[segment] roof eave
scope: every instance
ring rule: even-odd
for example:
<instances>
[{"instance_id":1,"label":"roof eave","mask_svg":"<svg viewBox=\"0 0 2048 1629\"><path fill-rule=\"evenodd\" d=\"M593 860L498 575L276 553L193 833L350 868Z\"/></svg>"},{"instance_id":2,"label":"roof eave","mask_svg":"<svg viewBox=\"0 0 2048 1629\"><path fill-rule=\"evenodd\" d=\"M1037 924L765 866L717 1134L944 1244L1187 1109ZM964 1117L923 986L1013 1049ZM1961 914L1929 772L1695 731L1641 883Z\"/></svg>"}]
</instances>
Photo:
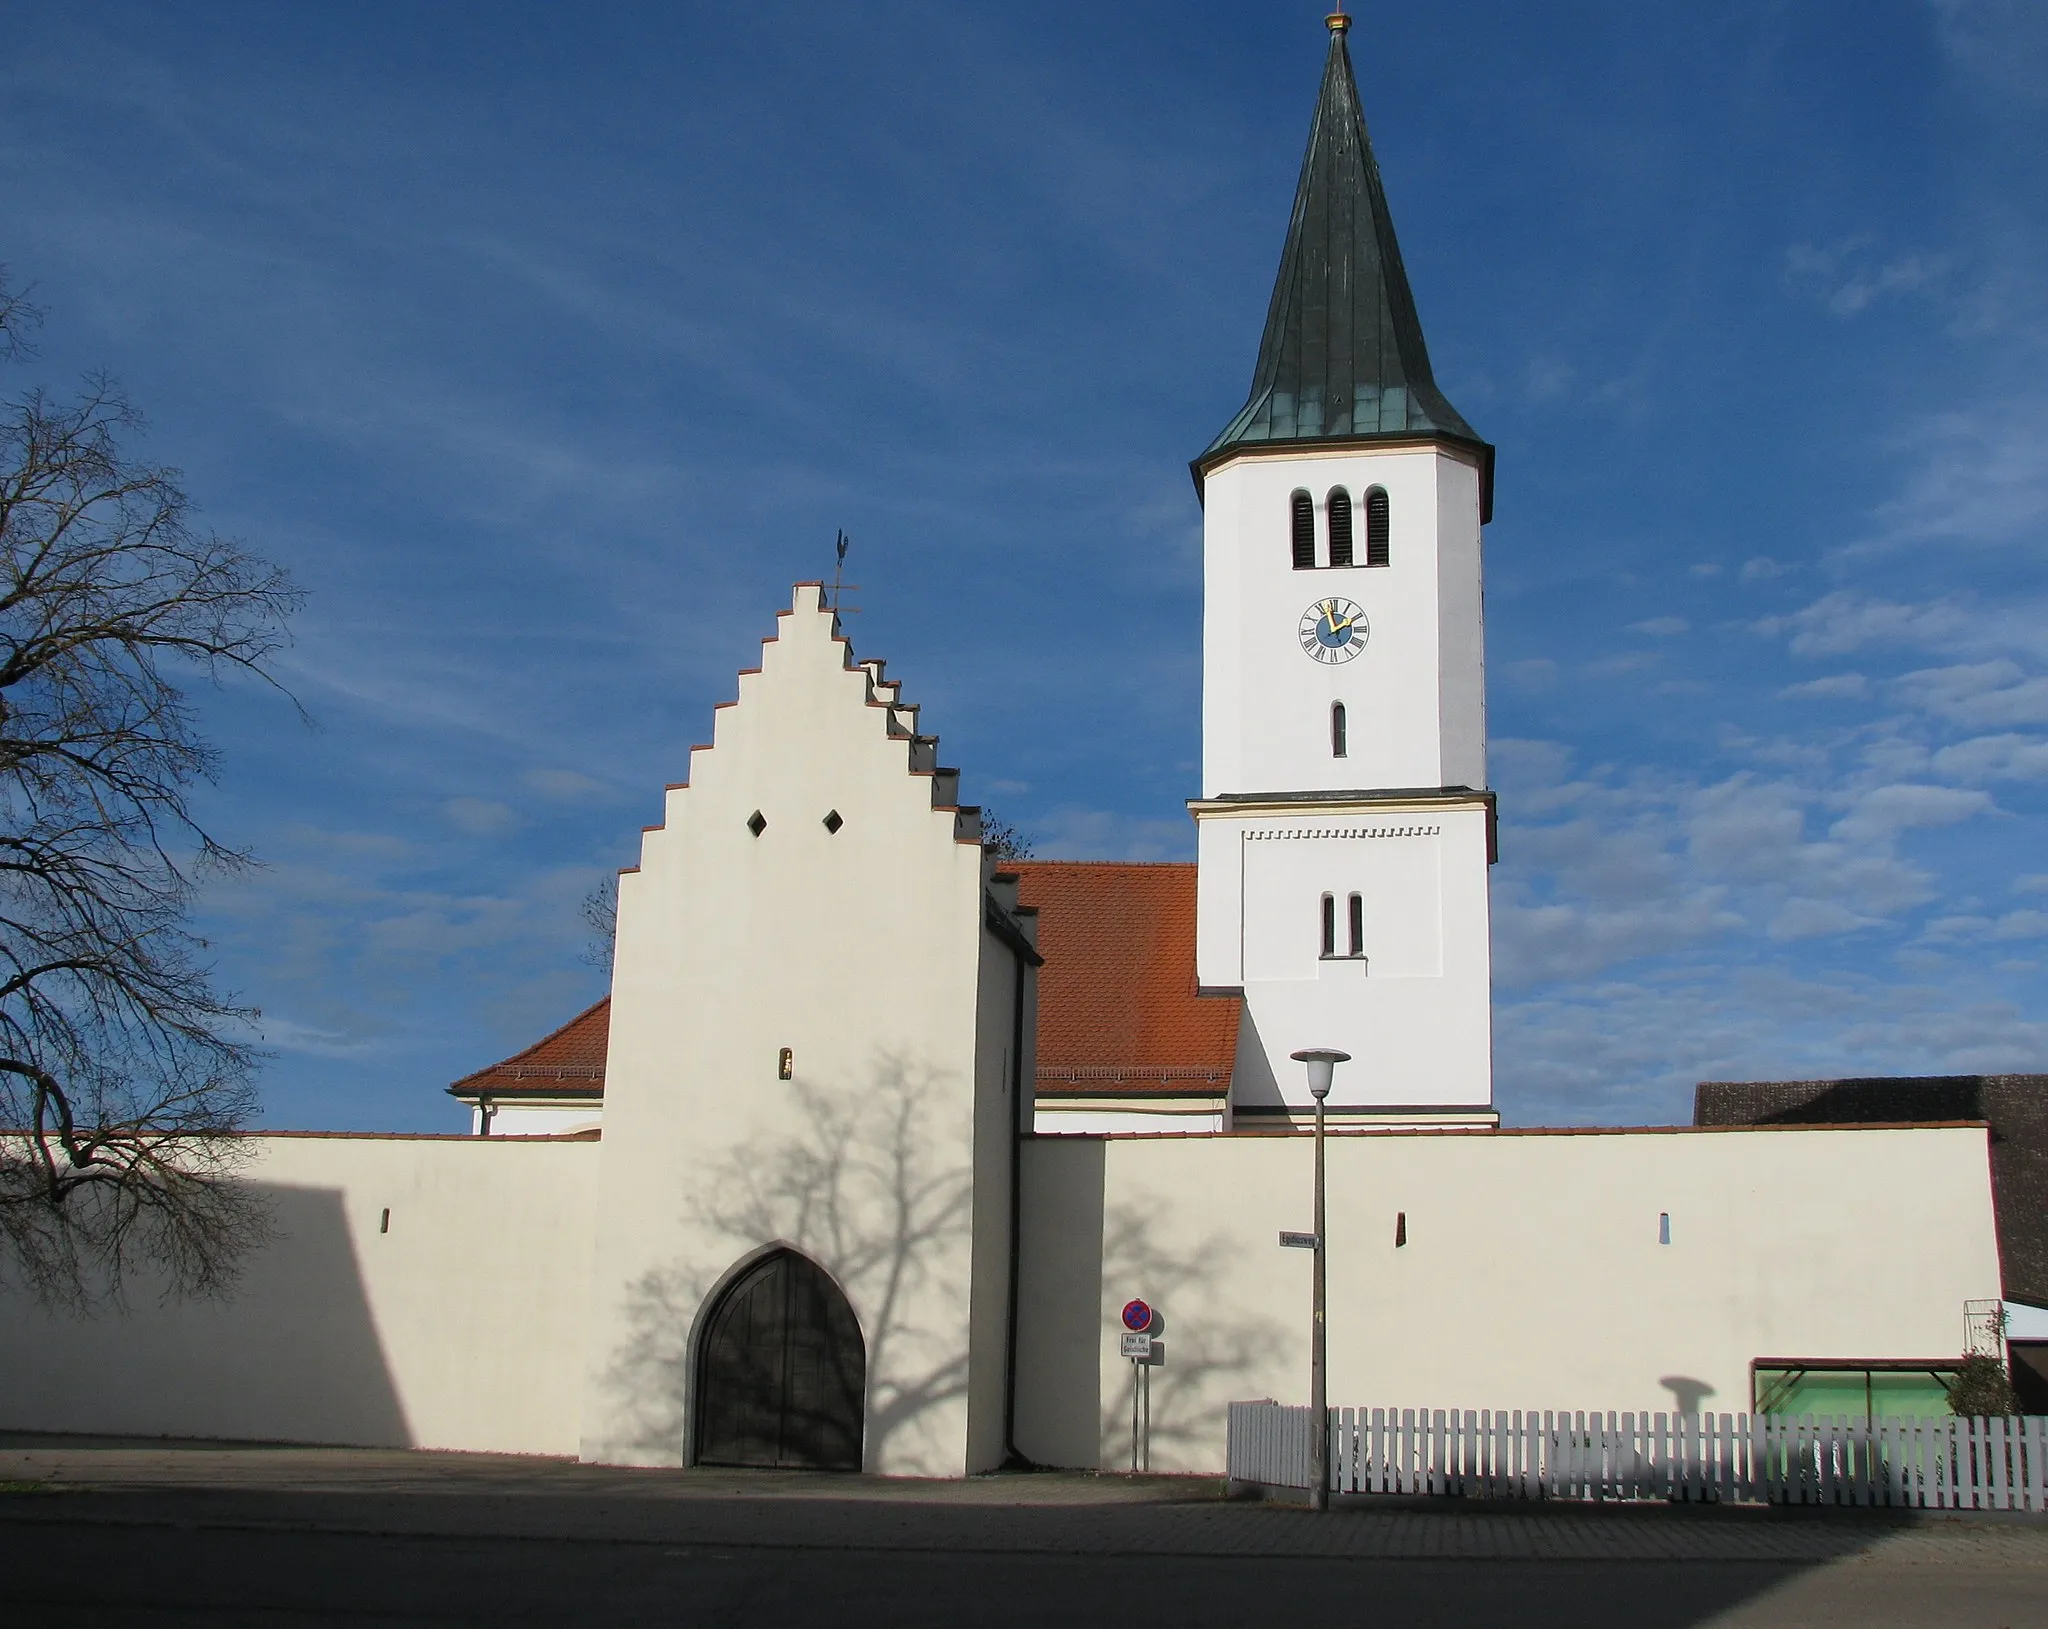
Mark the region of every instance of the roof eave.
<instances>
[{"instance_id":1,"label":"roof eave","mask_svg":"<svg viewBox=\"0 0 2048 1629\"><path fill-rule=\"evenodd\" d=\"M1338 437L1326 436L1218 443L1189 463L1199 501L1204 501L1206 476L1237 457L1322 451L1339 452L1377 447L1442 445L1467 450L1477 457L1480 475L1480 524L1489 524L1493 517L1494 476L1496 452L1494 446L1480 439L1440 430Z\"/></svg>"}]
</instances>

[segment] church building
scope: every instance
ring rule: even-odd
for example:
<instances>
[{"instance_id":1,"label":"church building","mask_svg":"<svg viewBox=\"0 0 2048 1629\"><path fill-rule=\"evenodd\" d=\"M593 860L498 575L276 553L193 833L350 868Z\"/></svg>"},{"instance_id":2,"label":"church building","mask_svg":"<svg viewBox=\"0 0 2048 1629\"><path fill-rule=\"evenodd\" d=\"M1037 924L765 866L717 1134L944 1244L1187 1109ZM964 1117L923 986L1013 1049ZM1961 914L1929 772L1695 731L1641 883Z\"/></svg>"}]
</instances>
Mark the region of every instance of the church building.
<instances>
[{"instance_id":1,"label":"church building","mask_svg":"<svg viewBox=\"0 0 2048 1629\"><path fill-rule=\"evenodd\" d=\"M821 585L798 584L620 880L611 994L529 1047L448 1087L471 1115L463 1136L251 1135L248 1174L280 1222L231 1301L130 1307L96 1321L47 1310L0 1325L0 1426L561 1453L609 1463L811 1467L954 1476L1023 1465L1125 1465L1135 1368L1120 1354L1118 1308L1137 1297L1156 1309L1150 1375L1152 1468L1221 1471L1227 1402L1307 1391L1308 1257L1279 1239L1308 1225L1313 1113L1298 1051L1345 1051L1329 1104L1330 1400L1347 1406L1748 1411L1793 1372L1950 1366L2013 1278L1982 1118L1772 1118L1730 1109L1701 1127L1503 1129L1493 1103L1488 877L1499 847L1486 744L1482 538L1494 502L1494 451L1437 386L1336 15L1249 397L1191 466L1204 517L1202 757L1192 865L1007 860L994 853L906 684L852 648Z\"/></svg>"}]
</instances>

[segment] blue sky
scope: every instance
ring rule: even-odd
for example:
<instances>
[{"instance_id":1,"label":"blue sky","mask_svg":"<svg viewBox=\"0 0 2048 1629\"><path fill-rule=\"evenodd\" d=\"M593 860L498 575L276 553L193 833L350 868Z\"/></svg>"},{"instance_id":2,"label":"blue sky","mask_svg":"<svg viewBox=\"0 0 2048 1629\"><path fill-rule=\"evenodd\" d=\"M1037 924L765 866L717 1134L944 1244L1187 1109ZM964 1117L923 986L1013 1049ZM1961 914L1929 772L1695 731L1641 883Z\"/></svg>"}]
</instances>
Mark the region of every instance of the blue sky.
<instances>
[{"instance_id":1,"label":"blue sky","mask_svg":"<svg viewBox=\"0 0 2048 1629\"><path fill-rule=\"evenodd\" d=\"M859 650L888 658L978 797L1066 857L1188 858L1198 736L1199 514L1185 466L1243 400L1322 62L1321 4L792 3L772 7L82 4L16 15L0 84L0 255L48 308L37 378L111 368L151 415L150 455L181 466L209 521L288 564L312 593L286 672L318 726L244 687L205 697L226 764L207 815L267 866L204 901L224 982L266 1011L270 1125L452 1130L462 1119L440 1089L596 998L577 902L635 843L795 580L825 571L836 527L855 538ZM1495 886L1497 1095L1513 1123L1683 1120L1696 1079L2048 1068L2048 271L2048 11L2031 0L1732 0L1715 5L1479 2L1364 10L1353 36L1361 88L1441 384L1499 451L1499 508L1487 538L1493 770L1506 826Z\"/></svg>"}]
</instances>

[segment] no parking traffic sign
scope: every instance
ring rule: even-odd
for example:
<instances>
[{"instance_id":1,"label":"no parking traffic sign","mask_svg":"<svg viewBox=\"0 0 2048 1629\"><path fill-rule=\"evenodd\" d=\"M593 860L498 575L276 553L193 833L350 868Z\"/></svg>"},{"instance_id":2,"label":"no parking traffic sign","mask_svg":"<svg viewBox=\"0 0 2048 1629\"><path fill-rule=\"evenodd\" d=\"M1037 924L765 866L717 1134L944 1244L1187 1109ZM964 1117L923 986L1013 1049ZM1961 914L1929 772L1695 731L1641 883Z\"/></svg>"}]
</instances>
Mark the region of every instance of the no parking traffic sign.
<instances>
[{"instance_id":1,"label":"no parking traffic sign","mask_svg":"<svg viewBox=\"0 0 2048 1629\"><path fill-rule=\"evenodd\" d=\"M1144 1300L1135 1298L1125 1304L1121 1313L1122 1321L1126 1329L1135 1333L1148 1330L1153 1320L1153 1310Z\"/></svg>"}]
</instances>

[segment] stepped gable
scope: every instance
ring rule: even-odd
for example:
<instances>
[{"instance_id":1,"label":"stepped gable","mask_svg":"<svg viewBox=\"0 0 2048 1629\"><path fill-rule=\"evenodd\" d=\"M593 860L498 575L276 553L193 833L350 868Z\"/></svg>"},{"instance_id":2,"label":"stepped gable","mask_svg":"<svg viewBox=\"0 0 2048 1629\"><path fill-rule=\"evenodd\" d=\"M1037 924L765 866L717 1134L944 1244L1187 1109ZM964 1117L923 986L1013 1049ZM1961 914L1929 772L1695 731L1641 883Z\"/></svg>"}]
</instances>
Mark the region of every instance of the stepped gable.
<instances>
[{"instance_id":1,"label":"stepped gable","mask_svg":"<svg viewBox=\"0 0 2048 1629\"><path fill-rule=\"evenodd\" d=\"M812 580L794 585L791 608L777 612L778 630L761 641L764 650L781 638L780 618L809 614L830 618L832 639L842 648L843 667L863 678L866 705L883 713L883 726L888 737L905 741L908 773L931 780L931 803L934 810L953 814L955 841L979 844L982 840L982 812L980 807L958 803L960 770L938 763L939 736L919 731L919 704L904 701L901 681L885 678L886 661L877 658L857 659L837 613L827 604L825 584ZM715 742L692 745L690 755L715 751ZM759 665L739 671L742 693L745 679L763 671ZM715 703L713 712L740 706L742 698ZM689 780L669 785L670 793L688 790ZM662 829L658 824L643 829L649 831Z\"/></svg>"},{"instance_id":2,"label":"stepped gable","mask_svg":"<svg viewBox=\"0 0 2048 1629\"><path fill-rule=\"evenodd\" d=\"M602 1099L608 1041L610 999L608 995L540 1040L500 1062L459 1079L447 1088L450 1094L466 1099L488 1097L497 1100L515 1100L521 1097L587 1097L595 1102Z\"/></svg>"},{"instance_id":3,"label":"stepped gable","mask_svg":"<svg viewBox=\"0 0 2048 1629\"><path fill-rule=\"evenodd\" d=\"M550 1034L507 1059L455 1081L447 1090L462 1100L577 1099L602 1100L608 1044L610 996L605 997ZM938 762L939 737L919 729L920 704L904 700L901 681L887 678L882 658L857 659L837 615L827 606L822 582L796 583L791 608L777 612L778 631L762 640L763 649L781 636L780 618L808 614L831 618L831 636L842 648L845 669L861 678L866 706L880 712L884 734L905 744L907 773L930 779L933 810L953 814L955 840L979 844L982 836L981 809L958 803L959 771ZM1019 930L1010 909L992 909L992 926L1013 937ZM667 787L669 793L688 791L687 780ZM711 743L692 746L691 754L716 750ZM758 666L740 671L741 682L762 670ZM739 706L735 700L716 703L715 710Z\"/></svg>"},{"instance_id":4,"label":"stepped gable","mask_svg":"<svg viewBox=\"0 0 2048 1629\"><path fill-rule=\"evenodd\" d=\"M1694 1125L1705 1126L1870 1124L1981 1121L1989 1125L1999 1253L2005 1297L2035 1306L2048 1307L2048 1074L1873 1077L1777 1082L1703 1082L1696 1087Z\"/></svg>"},{"instance_id":5,"label":"stepped gable","mask_svg":"<svg viewBox=\"0 0 2048 1629\"><path fill-rule=\"evenodd\" d=\"M1020 877L1019 899L1037 911L1039 953L1045 958L1038 977L1037 1089L1040 1096L1154 1096L1227 1091L1236 1055L1241 1009L1237 996L1197 996L1195 978L1196 868L1193 864L1021 861L1006 866Z\"/></svg>"}]
</instances>

